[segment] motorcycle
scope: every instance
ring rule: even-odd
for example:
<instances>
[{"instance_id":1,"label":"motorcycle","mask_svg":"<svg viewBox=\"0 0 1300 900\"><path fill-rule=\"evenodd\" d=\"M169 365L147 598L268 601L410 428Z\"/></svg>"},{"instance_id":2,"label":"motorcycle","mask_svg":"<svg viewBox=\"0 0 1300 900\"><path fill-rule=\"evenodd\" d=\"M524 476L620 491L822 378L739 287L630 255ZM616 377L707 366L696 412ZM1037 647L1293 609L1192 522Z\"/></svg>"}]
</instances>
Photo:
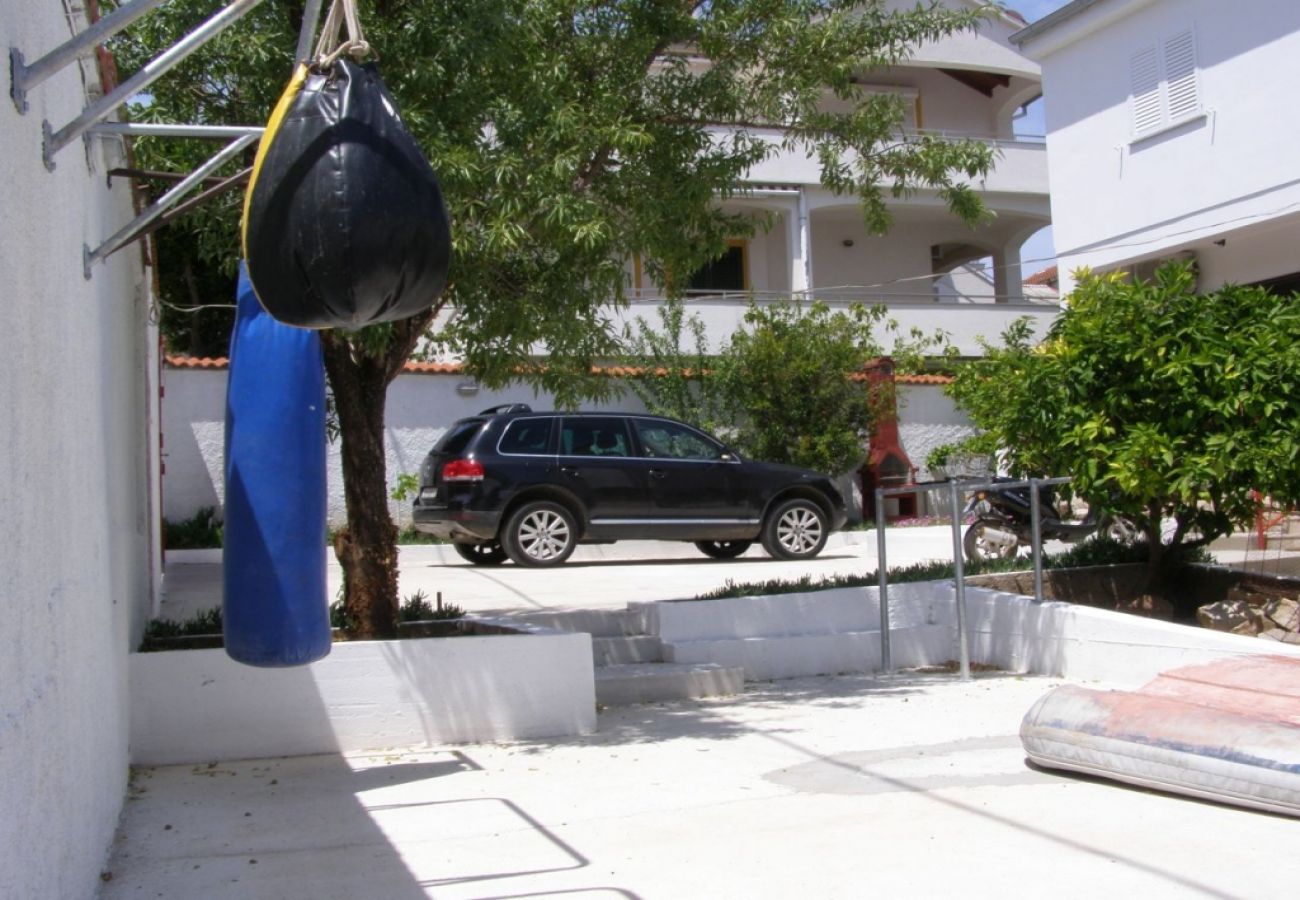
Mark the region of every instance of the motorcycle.
<instances>
[{"instance_id":1,"label":"motorcycle","mask_svg":"<svg viewBox=\"0 0 1300 900\"><path fill-rule=\"evenodd\" d=\"M976 491L966 505L965 517L975 517L964 534L963 547L967 560L974 561L1011 558L1024 546L1032 546L1032 519L1030 491L1028 487L1012 488L992 488ZM1097 533L1125 543L1135 541L1138 535L1136 527L1124 517L1097 514L1092 506L1083 519L1072 519L1069 502L1057 502L1055 493L1049 485L1039 488L1040 533L1043 541L1053 540L1069 543L1077 543ZM1015 479L999 478L993 480L1010 482Z\"/></svg>"}]
</instances>

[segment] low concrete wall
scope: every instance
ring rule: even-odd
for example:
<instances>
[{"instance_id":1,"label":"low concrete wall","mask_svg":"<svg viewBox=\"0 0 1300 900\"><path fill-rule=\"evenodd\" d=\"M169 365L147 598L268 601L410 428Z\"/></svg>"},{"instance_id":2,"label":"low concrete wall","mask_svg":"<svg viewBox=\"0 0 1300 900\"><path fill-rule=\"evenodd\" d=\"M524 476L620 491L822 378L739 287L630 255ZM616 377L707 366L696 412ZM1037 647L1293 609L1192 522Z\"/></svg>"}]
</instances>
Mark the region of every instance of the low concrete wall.
<instances>
[{"instance_id":1,"label":"low concrete wall","mask_svg":"<svg viewBox=\"0 0 1300 900\"><path fill-rule=\"evenodd\" d=\"M192 763L274 756L376 750L437 744L549 737L590 733L597 727L590 635L534 629L528 634L335 643L328 657L303 668L261 669L236 663L221 650L192 650L134 654L130 660L131 713L130 758L136 764Z\"/></svg>"},{"instance_id":2,"label":"low concrete wall","mask_svg":"<svg viewBox=\"0 0 1300 900\"><path fill-rule=\"evenodd\" d=\"M1170 668L1234 655L1277 654L1300 657L1300 648L1063 602L1038 603L1026 596L967 586L966 603L970 660L1006 670L1138 686ZM664 642L665 658L677 662L707 662L744 666L749 680L880 669L879 592L874 587L771 596L653 604L648 620ZM959 659L955 585L951 580L896 585L889 589L891 658L895 668L935 665Z\"/></svg>"},{"instance_id":3,"label":"low concrete wall","mask_svg":"<svg viewBox=\"0 0 1300 900\"><path fill-rule=\"evenodd\" d=\"M1053 601L1038 604L1030 597L969 587L966 592L972 659L1009 670L1101 681L1122 686L1140 686L1164 671L1179 666L1206 662L1224 657L1268 654L1300 657L1300 648L1265 640L1140 617L1134 615Z\"/></svg>"}]
</instances>

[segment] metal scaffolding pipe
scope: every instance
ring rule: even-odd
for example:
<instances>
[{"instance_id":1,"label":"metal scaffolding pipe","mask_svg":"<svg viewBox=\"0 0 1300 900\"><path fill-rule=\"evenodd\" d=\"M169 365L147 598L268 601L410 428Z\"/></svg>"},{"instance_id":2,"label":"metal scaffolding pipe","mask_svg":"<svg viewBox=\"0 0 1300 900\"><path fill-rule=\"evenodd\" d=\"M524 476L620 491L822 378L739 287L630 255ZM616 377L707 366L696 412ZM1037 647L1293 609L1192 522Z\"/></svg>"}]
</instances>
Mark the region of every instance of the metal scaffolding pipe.
<instances>
[{"instance_id":1,"label":"metal scaffolding pipe","mask_svg":"<svg viewBox=\"0 0 1300 900\"><path fill-rule=\"evenodd\" d=\"M11 75L11 95L20 114L27 112L26 93L75 60L93 47L104 42L142 16L153 10L166 0L134 0L100 19L30 65L25 65L23 55L17 48L10 47Z\"/></svg>"},{"instance_id":2,"label":"metal scaffolding pipe","mask_svg":"<svg viewBox=\"0 0 1300 900\"><path fill-rule=\"evenodd\" d=\"M52 131L48 119L43 126L45 134L43 156L47 169L54 170L53 156L70 142L85 133L91 126L105 118L121 105L144 89L247 13L263 0L236 0L142 68L111 92L83 111L81 115L56 132Z\"/></svg>"},{"instance_id":3,"label":"metal scaffolding pipe","mask_svg":"<svg viewBox=\"0 0 1300 900\"><path fill-rule=\"evenodd\" d=\"M87 127L87 133L96 134L162 137L179 137L213 139L228 139L242 137L248 135L259 136L265 131L263 126L195 125L172 123L101 122Z\"/></svg>"},{"instance_id":4,"label":"metal scaffolding pipe","mask_svg":"<svg viewBox=\"0 0 1300 900\"><path fill-rule=\"evenodd\" d=\"M83 248L84 276L88 281L91 277L92 267L135 237L137 232L160 216L186 193L205 179L207 175L255 141L257 135L247 135L237 139L164 194L159 200L143 211L138 216L92 251L87 246Z\"/></svg>"}]
</instances>

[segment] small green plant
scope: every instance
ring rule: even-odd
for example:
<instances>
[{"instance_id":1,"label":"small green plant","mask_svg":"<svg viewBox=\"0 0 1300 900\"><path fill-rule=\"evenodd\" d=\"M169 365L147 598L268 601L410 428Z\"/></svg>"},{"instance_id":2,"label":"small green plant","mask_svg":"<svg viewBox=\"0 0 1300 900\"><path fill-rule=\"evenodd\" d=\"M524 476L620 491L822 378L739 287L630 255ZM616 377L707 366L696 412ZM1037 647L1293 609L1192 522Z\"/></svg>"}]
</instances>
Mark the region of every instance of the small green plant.
<instances>
[{"instance_id":1,"label":"small green plant","mask_svg":"<svg viewBox=\"0 0 1300 900\"><path fill-rule=\"evenodd\" d=\"M925 459L926 468L931 470L946 467L952 456L956 452L960 449L960 445L956 443L946 443L934 447L927 455Z\"/></svg>"},{"instance_id":2,"label":"small green plant","mask_svg":"<svg viewBox=\"0 0 1300 900\"><path fill-rule=\"evenodd\" d=\"M167 550L218 548L223 547L223 524L214 507L203 507L190 518L173 523L164 518L162 525L163 545Z\"/></svg>"},{"instance_id":3,"label":"small green plant","mask_svg":"<svg viewBox=\"0 0 1300 900\"><path fill-rule=\"evenodd\" d=\"M397 476L395 486L389 495L392 499L400 502L414 497L420 488L418 476L408 473L402 473Z\"/></svg>"},{"instance_id":4,"label":"small green plant","mask_svg":"<svg viewBox=\"0 0 1300 900\"><path fill-rule=\"evenodd\" d=\"M158 650L167 649L167 642L172 639L185 637L218 636L222 634L223 628L222 610L219 606L199 612L189 619L179 622L168 619L154 619L147 623L137 652L153 652Z\"/></svg>"},{"instance_id":5,"label":"small green plant","mask_svg":"<svg viewBox=\"0 0 1300 900\"><path fill-rule=\"evenodd\" d=\"M440 592L436 597L434 605L429 603L427 594L423 590L418 590L404 598L399 609L399 621L405 622L458 619L464 617L466 613L464 609L455 604L448 603L444 604Z\"/></svg>"}]
</instances>

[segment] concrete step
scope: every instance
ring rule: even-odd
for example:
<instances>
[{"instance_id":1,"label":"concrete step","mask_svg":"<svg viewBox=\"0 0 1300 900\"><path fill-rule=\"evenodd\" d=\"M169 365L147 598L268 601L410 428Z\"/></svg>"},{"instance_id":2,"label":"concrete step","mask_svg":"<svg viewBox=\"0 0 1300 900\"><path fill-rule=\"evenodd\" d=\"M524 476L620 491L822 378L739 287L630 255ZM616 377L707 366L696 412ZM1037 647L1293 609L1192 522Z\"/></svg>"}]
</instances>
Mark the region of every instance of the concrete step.
<instances>
[{"instance_id":1,"label":"concrete step","mask_svg":"<svg viewBox=\"0 0 1300 900\"><path fill-rule=\"evenodd\" d=\"M605 666L595 670L596 701L603 706L617 706L668 700L690 699L741 693L743 689L743 670L739 667L723 666L711 663L687 664L645 663L641 664Z\"/></svg>"},{"instance_id":2,"label":"concrete step","mask_svg":"<svg viewBox=\"0 0 1300 900\"><path fill-rule=\"evenodd\" d=\"M637 635L620 637L592 637L593 660L595 667L663 662L662 643L658 637L647 635Z\"/></svg>"},{"instance_id":3,"label":"concrete step","mask_svg":"<svg viewBox=\"0 0 1300 900\"><path fill-rule=\"evenodd\" d=\"M641 636L646 634L646 613L639 609L617 610L594 609L528 613L509 615L509 619L537 626L572 632L586 632L595 638L608 637Z\"/></svg>"}]
</instances>

